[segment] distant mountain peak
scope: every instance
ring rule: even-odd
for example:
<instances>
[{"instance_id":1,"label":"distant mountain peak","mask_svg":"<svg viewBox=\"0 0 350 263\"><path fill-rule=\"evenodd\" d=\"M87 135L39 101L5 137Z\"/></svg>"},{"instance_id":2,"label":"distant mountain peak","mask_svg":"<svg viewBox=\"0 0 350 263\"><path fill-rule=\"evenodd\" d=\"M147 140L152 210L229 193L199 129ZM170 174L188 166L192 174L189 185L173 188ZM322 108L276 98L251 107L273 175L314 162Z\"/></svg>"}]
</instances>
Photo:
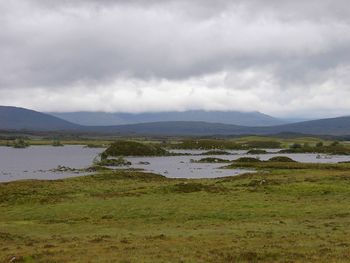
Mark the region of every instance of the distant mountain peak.
<instances>
[{"instance_id":1,"label":"distant mountain peak","mask_svg":"<svg viewBox=\"0 0 350 263\"><path fill-rule=\"evenodd\" d=\"M42 131L63 130L77 130L80 126L54 116L32 110L19 107L5 106L0 106L0 130L30 130L34 131L38 130Z\"/></svg>"}]
</instances>

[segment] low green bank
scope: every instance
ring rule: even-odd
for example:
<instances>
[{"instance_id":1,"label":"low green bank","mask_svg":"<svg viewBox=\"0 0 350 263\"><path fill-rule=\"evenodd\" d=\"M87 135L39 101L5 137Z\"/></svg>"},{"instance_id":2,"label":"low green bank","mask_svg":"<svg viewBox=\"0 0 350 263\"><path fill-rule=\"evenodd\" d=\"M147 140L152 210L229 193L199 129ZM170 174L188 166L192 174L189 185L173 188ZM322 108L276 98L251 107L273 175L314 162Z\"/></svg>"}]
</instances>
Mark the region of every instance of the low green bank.
<instances>
[{"instance_id":1,"label":"low green bank","mask_svg":"<svg viewBox=\"0 0 350 263\"><path fill-rule=\"evenodd\" d=\"M306 166L299 169L288 169L290 167L266 168L254 174L207 180L190 180L170 179L157 175L132 171L102 171L90 176L51 181L30 180L0 184L0 262L85 262L140 262L350 262L350 214L349 210L350 196L350 165L318 166L320 167ZM248 163L256 168L265 162ZM303 165L298 163L282 163L278 165Z\"/></svg>"}]
</instances>

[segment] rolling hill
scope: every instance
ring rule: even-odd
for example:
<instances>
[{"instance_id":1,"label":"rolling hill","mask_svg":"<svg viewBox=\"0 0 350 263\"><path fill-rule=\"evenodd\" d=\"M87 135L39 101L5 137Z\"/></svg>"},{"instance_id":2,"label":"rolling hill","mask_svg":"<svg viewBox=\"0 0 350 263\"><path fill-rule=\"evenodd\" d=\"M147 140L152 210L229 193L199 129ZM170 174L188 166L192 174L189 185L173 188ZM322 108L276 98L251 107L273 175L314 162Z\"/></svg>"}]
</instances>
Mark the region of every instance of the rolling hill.
<instances>
[{"instance_id":1,"label":"rolling hill","mask_svg":"<svg viewBox=\"0 0 350 263\"><path fill-rule=\"evenodd\" d=\"M72 131L81 129L81 125L74 124L69 122L50 115L27 109L15 107L5 106L0 106L0 130L19 130L42 131L61 131L68 130Z\"/></svg>"},{"instance_id":2,"label":"rolling hill","mask_svg":"<svg viewBox=\"0 0 350 263\"><path fill-rule=\"evenodd\" d=\"M115 126L90 126L86 128L91 132L98 133L105 133L123 135L168 135L172 136L181 135L198 135L202 136L209 135L224 135L239 134L244 133L244 129L251 129L248 127L233 125L216 123L198 122L174 121L176 122L157 122L134 124L123 125Z\"/></svg>"},{"instance_id":3,"label":"rolling hill","mask_svg":"<svg viewBox=\"0 0 350 263\"><path fill-rule=\"evenodd\" d=\"M47 114L21 108L0 106L0 130L17 130L40 131L61 131L85 133L92 133L122 135L195 135L203 136L212 135L240 135L245 134L268 135L283 133L296 133L314 135L330 135L343 136L350 135L350 116L307 121L289 124L260 127L251 127L238 125L197 121L173 121L153 122L133 124L109 126L86 126L75 124Z\"/></svg>"},{"instance_id":4,"label":"rolling hill","mask_svg":"<svg viewBox=\"0 0 350 263\"><path fill-rule=\"evenodd\" d=\"M214 123L231 124L245 126L268 126L284 124L288 122L259 112L220 111L213 111L191 110L193 111L173 112L162 112L140 113L116 113L94 112L78 112L56 113L49 113L49 114L68 121L82 125L91 126L106 126L117 125L132 124L156 122L194 121Z\"/></svg>"},{"instance_id":5,"label":"rolling hill","mask_svg":"<svg viewBox=\"0 0 350 263\"><path fill-rule=\"evenodd\" d=\"M344 117L331 118L315 120L301 122L290 124L268 127L261 127L253 129L254 132L259 133L269 133L267 134L285 132L298 133L318 135L350 135L350 116L342 116Z\"/></svg>"},{"instance_id":6,"label":"rolling hill","mask_svg":"<svg viewBox=\"0 0 350 263\"><path fill-rule=\"evenodd\" d=\"M270 135L282 133L294 133L314 135L328 135L343 136L350 135L350 117L337 117L339 118L334 118L315 120L283 125L264 127L250 127L217 123L197 122L160 122L136 124L127 125L95 127L89 127L90 131L99 132L141 135L199 135L203 136L208 135L240 135L245 134L266 135Z\"/></svg>"}]
</instances>

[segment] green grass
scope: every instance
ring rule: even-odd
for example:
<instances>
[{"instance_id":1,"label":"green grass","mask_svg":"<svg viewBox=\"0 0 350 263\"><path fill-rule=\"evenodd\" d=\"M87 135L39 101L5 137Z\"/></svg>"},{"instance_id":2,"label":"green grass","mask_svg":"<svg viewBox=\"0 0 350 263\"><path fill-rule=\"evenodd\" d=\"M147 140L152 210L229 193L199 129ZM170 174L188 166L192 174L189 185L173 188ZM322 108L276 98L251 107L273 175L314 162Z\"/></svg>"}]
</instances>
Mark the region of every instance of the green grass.
<instances>
[{"instance_id":1,"label":"green grass","mask_svg":"<svg viewBox=\"0 0 350 263\"><path fill-rule=\"evenodd\" d=\"M281 147L283 148L287 148L291 145L295 143L302 144L300 145L308 144L313 146L320 142L321 142L328 145L332 143L333 141L331 140L327 140L314 137L300 137L286 138L282 138L266 136L246 136L235 139L232 140L238 143L242 143L254 141L277 141L281 143Z\"/></svg>"},{"instance_id":2,"label":"green grass","mask_svg":"<svg viewBox=\"0 0 350 263\"><path fill-rule=\"evenodd\" d=\"M22 138L31 145L52 145L55 139L59 140L64 145L87 145L90 147L107 147L117 140L125 140L144 143L143 144L158 145L162 147L181 149L201 149L205 150L220 149L229 149L236 150L241 149L245 150L271 148L283 148L288 149L292 144L308 145L308 147L314 147L317 143L321 142L326 146L332 145L333 141L331 140L326 140L314 137L306 137L284 138L265 136L247 136L230 139L207 139L199 138L185 139L180 137L178 138L158 138L136 137L83 137L79 137L55 136L51 138L47 137L33 136L15 136L10 134L1 136L0 137L0 146L13 146L14 142L16 138ZM344 152L348 153L350 148L347 142L341 142L339 146L344 146L348 149Z\"/></svg>"},{"instance_id":3,"label":"green grass","mask_svg":"<svg viewBox=\"0 0 350 263\"><path fill-rule=\"evenodd\" d=\"M241 149L264 148L280 148L281 144L278 139L262 140L251 140L241 141L235 140L213 139L188 139L180 142L180 143L169 145L169 147L181 149L196 149L207 150L218 149L222 150L224 149L237 150Z\"/></svg>"},{"instance_id":4,"label":"green grass","mask_svg":"<svg viewBox=\"0 0 350 263\"><path fill-rule=\"evenodd\" d=\"M350 147L344 144L339 144L337 145L332 145L318 146L320 147L314 146L304 146L292 147L288 149L284 149L279 152L283 153L319 153L323 154L342 155L350 155Z\"/></svg>"},{"instance_id":5,"label":"green grass","mask_svg":"<svg viewBox=\"0 0 350 263\"><path fill-rule=\"evenodd\" d=\"M131 171L106 171L90 176L51 181L31 180L0 184L0 262L8 262L14 257L21 262L350 262L350 166L341 165L342 169L306 168L305 169L265 168L258 173L218 179L194 180L168 179L161 176Z\"/></svg>"},{"instance_id":6,"label":"green grass","mask_svg":"<svg viewBox=\"0 0 350 263\"><path fill-rule=\"evenodd\" d=\"M350 163L341 163L337 164L333 163L302 163L290 161L283 161L285 160L280 161L279 158L271 158L270 161L261 161L258 159L246 157L241 157L225 168L231 169L238 168L252 168L260 170L266 169L298 169L311 170L309 169L318 170L327 170L331 173L333 171L337 170L341 170L350 171Z\"/></svg>"},{"instance_id":7,"label":"green grass","mask_svg":"<svg viewBox=\"0 0 350 263\"><path fill-rule=\"evenodd\" d=\"M322 143L326 146L330 146L334 141L311 137L306 137L284 138L265 136L246 136L237 138L229 139L211 139L195 138L182 140L180 138L175 142L167 145L171 148L190 149L200 149L204 150L219 149L228 149L235 150L242 149L244 150L272 148L288 148L295 144L305 145L310 148L314 148L318 143ZM345 148L349 149L347 143L343 142L338 145L339 150Z\"/></svg>"},{"instance_id":8,"label":"green grass","mask_svg":"<svg viewBox=\"0 0 350 263\"><path fill-rule=\"evenodd\" d=\"M93 140L88 140L82 139L84 140L59 140L62 145L90 145L93 147L105 147L112 143L114 141L112 140L102 140L104 139L98 140L99 139ZM51 146L53 143L53 139L27 139L25 140L29 145L42 146ZM0 140L0 146L13 146L15 140Z\"/></svg>"}]
</instances>

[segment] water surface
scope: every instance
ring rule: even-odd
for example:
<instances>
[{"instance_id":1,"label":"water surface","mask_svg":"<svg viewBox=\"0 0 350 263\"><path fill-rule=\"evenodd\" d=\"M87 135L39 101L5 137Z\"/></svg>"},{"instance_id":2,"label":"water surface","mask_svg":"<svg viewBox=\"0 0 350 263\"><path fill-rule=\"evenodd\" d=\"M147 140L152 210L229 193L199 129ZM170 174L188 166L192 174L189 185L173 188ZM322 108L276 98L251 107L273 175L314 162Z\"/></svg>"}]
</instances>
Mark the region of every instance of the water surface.
<instances>
[{"instance_id":1,"label":"water surface","mask_svg":"<svg viewBox=\"0 0 350 263\"><path fill-rule=\"evenodd\" d=\"M231 176L237 175L248 172L253 170L241 169L218 169L228 164L222 163L198 163L190 161L192 160L198 160L208 156L200 156L183 156L161 157L130 157L126 159L132 163L131 167L145 170L151 172L163 175L170 178L213 178ZM145 165L144 163L150 163Z\"/></svg>"},{"instance_id":2,"label":"water surface","mask_svg":"<svg viewBox=\"0 0 350 263\"><path fill-rule=\"evenodd\" d=\"M74 146L55 147L51 146L34 146L24 149L16 149L8 147L0 147L0 182L11 181L25 179L58 179L76 176L85 174L74 172L55 172L50 170L57 168L59 165L78 169L90 167L95 157L105 149L101 148L86 148L80 145ZM346 161L350 161L350 156L320 156L323 158L317 158L318 154L280 154L275 152L279 149L267 149L270 154L249 155L243 150L226 150L231 154L227 155L200 155L207 151L201 150L175 150L172 152L183 154L192 154L188 155L161 157L126 157L133 165L121 168L133 168L142 169L147 172L151 172L163 175L170 178L212 178L237 175L251 171L242 169L218 169L227 164L223 163L199 163L191 162L191 159L198 160L202 158L211 157L233 160L243 157L256 157L262 160L267 160L272 157L277 156L287 156L299 162L324 163L334 163Z\"/></svg>"},{"instance_id":3,"label":"water surface","mask_svg":"<svg viewBox=\"0 0 350 263\"><path fill-rule=\"evenodd\" d=\"M33 146L23 149L19 149L8 147L0 147L0 181L3 182L24 179L58 179L80 175L82 175L74 172L53 172L48 170L57 168L60 165L79 169L91 166L93 160L98 154L104 150L99 148L84 148L84 146L78 145L70 145L68 146L59 147L47 146Z\"/></svg>"}]
</instances>

